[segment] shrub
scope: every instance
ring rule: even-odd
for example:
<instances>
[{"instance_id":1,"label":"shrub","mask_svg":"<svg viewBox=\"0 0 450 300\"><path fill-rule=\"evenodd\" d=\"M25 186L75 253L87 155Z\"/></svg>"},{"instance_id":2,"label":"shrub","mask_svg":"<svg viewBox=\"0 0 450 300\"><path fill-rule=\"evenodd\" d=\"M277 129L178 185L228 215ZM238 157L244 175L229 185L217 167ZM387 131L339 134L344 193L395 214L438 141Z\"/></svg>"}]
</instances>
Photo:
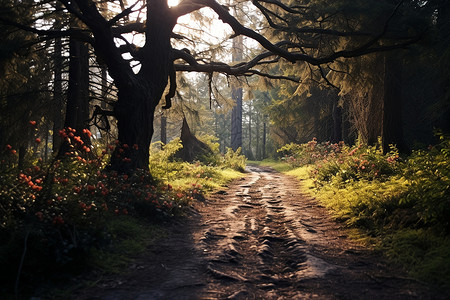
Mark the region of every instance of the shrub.
<instances>
[{"instance_id":1,"label":"shrub","mask_svg":"<svg viewBox=\"0 0 450 300\"><path fill-rule=\"evenodd\" d=\"M115 237L109 229L109 224L119 216L125 217L136 216L149 219L166 218L180 213L184 205L193 199L193 188L181 191L173 189L171 185L155 178L148 171L138 170L131 175L108 171L104 169L114 148L112 144L103 150L85 144L75 130L69 128L60 132L68 144L67 151L61 159L55 159L47 164L40 162L19 172L17 170L17 153L9 145L2 154L0 180L0 237L2 241L0 249L2 269L1 278L5 284L10 284L19 265L23 267L20 272L23 279L39 278L39 275L62 271L66 272L79 270L86 266L92 249L105 249L112 245ZM21 260L20 255L26 247L26 260Z\"/></svg>"},{"instance_id":2,"label":"shrub","mask_svg":"<svg viewBox=\"0 0 450 300\"><path fill-rule=\"evenodd\" d=\"M422 150L414 151L407 162L404 175L408 180L410 184L408 196L403 201L412 204L425 225L434 226L450 234L450 137L439 134L440 143L434 147L430 147L428 151Z\"/></svg>"},{"instance_id":3,"label":"shrub","mask_svg":"<svg viewBox=\"0 0 450 300\"><path fill-rule=\"evenodd\" d=\"M284 156L281 159L295 167L311 164L329 157L334 157L342 152L343 147L345 146L343 142L333 144L329 142L318 143L315 138L307 143L299 145L292 143L284 146L276 151Z\"/></svg>"}]
</instances>

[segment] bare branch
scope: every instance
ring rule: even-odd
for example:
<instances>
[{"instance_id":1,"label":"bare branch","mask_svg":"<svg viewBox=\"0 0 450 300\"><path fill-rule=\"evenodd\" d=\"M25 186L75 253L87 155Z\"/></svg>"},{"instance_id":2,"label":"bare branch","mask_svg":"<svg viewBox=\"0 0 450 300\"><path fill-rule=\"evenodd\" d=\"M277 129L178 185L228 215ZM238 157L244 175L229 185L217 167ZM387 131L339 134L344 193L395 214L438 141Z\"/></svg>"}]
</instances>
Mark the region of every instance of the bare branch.
<instances>
[{"instance_id":1,"label":"bare branch","mask_svg":"<svg viewBox=\"0 0 450 300\"><path fill-rule=\"evenodd\" d=\"M182 0L177 6L170 8L172 15L173 16L177 18L184 15L191 13L202 8L206 6L203 2L204 1L194 0Z\"/></svg>"},{"instance_id":2,"label":"bare branch","mask_svg":"<svg viewBox=\"0 0 450 300\"><path fill-rule=\"evenodd\" d=\"M133 8L141 1L139 0L134 3L134 4L129 7L125 9L120 13L118 14L110 20L108 21L108 25L112 26L114 24L119 20L127 16L133 12Z\"/></svg>"},{"instance_id":3,"label":"bare branch","mask_svg":"<svg viewBox=\"0 0 450 300\"><path fill-rule=\"evenodd\" d=\"M189 53L185 51L181 50L173 49L174 59L182 59L188 63L189 65L175 64L175 69L178 71L188 71L190 72L195 71L209 73L213 72L217 72L226 74L231 75L242 75L247 72L253 67L261 63L262 60L269 57L274 56L274 54L270 52L265 52L257 56L248 62L244 63L240 63L234 66L231 66L225 63L219 62L213 62L201 64Z\"/></svg>"},{"instance_id":4,"label":"bare branch","mask_svg":"<svg viewBox=\"0 0 450 300\"><path fill-rule=\"evenodd\" d=\"M253 0L252 2L255 6L257 2L257 4L260 5L259 2L273 4L279 7L287 12L294 14L305 14L304 9L307 9L307 7L303 6L295 6L291 7L284 4L279 1L275 0Z\"/></svg>"},{"instance_id":5,"label":"bare branch","mask_svg":"<svg viewBox=\"0 0 450 300\"><path fill-rule=\"evenodd\" d=\"M69 36L73 37L81 41L83 41L93 44L93 39L89 36L89 32L84 30L80 29L73 28L65 30L42 30L38 29L18 23L17 22L1 18L0 19L0 23L7 25L12 26L27 32L33 33L39 36L44 36L50 38L55 38Z\"/></svg>"},{"instance_id":6,"label":"bare branch","mask_svg":"<svg viewBox=\"0 0 450 300\"><path fill-rule=\"evenodd\" d=\"M263 47L274 54L279 56L293 63L295 62L302 61L315 65L319 65L331 62L338 58L348 58L367 54L377 52L403 48L416 42L421 39L422 35L412 36L404 42L396 44L376 46L374 45L386 34L389 23L397 11L402 1L398 4L387 21L381 33L377 35L364 44L353 49L338 51L328 55L320 57L313 57L303 53L299 53L295 51L290 52L283 48L281 48L279 44L274 44L258 33L244 26L224 8L214 0L206 0L207 5L214 10L222 21L230 25L237 35L243 35L253 39L260 43Z\"/></svg>"}]
</instances>

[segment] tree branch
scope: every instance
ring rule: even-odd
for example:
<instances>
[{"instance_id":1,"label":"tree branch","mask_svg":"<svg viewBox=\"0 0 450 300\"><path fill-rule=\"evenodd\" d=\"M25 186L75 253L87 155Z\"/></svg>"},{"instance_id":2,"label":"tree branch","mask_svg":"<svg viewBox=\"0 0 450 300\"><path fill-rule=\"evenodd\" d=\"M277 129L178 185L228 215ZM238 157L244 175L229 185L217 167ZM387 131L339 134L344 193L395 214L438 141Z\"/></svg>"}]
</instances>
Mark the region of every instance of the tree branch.
<instances>
[{"instance_id":1,"label":"tree branch","mask_svg":"<svg viewBox=\"0 0 450 300\"><path fill-rule=\"evenodd\" d=\"M203 2L204 1L192 0L182 0L177 6L170 8L172 15L173 16L177 18L184 15L191 13L202 8L206 6Z\"/></svg>"},{"instance_id":2,"label":"tree branch","mask_svg":"<svg viewBox=\"0 0 450 300\"><path fill-rule=\"evenodd\" d=\"M65 30L43 30L21 24L17 22L6 19L0 18L0 23L14 27L22 30L28 32L33 33L39 36L44 36L50 38L55 38L69 36L76 38L78 40L93 44L93 39L89 36L87 31L81 29L77 29L73 28Z\"/></svg>"},{"instance_id":3,"label":"tree branch","mask_svg":"<svg viewBox=\"0 0 450 300\"><path fill-rule=\"evenodd\" d=\"M125 9L120 13L118 14L107 22L110 26L114 25L117 21L127 16L133 12L133 8L141 1L139 0L134 3L134 4L129 7Z\"/></svg>"}]
</instances>

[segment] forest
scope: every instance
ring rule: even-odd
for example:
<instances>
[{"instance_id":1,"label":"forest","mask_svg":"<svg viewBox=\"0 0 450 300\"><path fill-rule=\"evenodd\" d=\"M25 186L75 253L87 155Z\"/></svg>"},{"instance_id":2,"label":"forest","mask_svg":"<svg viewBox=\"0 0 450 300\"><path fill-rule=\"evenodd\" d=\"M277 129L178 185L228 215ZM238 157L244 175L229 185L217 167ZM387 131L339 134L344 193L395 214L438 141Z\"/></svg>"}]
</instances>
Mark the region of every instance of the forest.
<instances>
[{"instance_id":1,"label":"forest","mask_svg":"<svg viewBox=\"0 0 450 300\"><path fill-rule=\"evenodd\" d=\"M187 230L195 249L207 256L186 257L197 264L205 282L170 289L160 282L154 282L155 299L175 299L186 293L192 298L225 299L286 299L316 295L328 300L338 279L330 279L336 266L359 264L346 254L361 250L360 259L375 266L378 254L388 267L384 276L366 268L371 281L359 290L353 287L359 275L348 273L349 286L342 285L341 298L388 297L370 288L371 284L394 284L398 290L384 290L396 299L410 292L418 298L443 299L450 288L450 5L447 0L372 0L360 1L338 0L4 0L0 5L0 299L108 299L105 288L97 288L105 277L122 278L130 266L146 256L145 269L163 264L159 255L149 256L149 249L162 249L178 230ZM223 213L230 224L245 223L246 232L219 233L210 223ZM312 215L319 219L326 214L345 233L335 234L333 224L322 231L320 223L302 224ZM299 284L312 262L325 261L305 285ZM270 265L284 265L283 271L271 269L270 280L248 267L257 264L263 272ZM331 246L327 251L305 232L321 233ZM116 299L145 299L129 286ZM293 250L292 238L312 245L300 254ZM216 263L223 256L233 256L234 265ZM182 270L161 276L161 280L174 281L173 273L184 274ZM340 243L332 242L332 234L349 237ZM290 267L289 261L303 259L303 267ZM225 242L226 248L217 240L244 241L243 243ZM181 265L180 256L174 255L174 265ZM289 187L299 200L286 194ZM308 214L296 209L305 204ZM220 248L229 249L227 255L217 252Z\"/></svg>"}]
</instances>

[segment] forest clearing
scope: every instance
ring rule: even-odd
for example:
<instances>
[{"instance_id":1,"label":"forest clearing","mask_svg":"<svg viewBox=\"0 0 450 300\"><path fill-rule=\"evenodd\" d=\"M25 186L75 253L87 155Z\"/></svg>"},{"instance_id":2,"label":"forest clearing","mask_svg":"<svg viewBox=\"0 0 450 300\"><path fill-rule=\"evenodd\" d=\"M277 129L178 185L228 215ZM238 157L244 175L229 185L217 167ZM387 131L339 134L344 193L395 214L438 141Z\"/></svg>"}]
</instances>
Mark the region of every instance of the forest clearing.
<instances>
[{"instance_id":1,"label":"forest clearing","mask_svg":"<svg viewBox=\"0 0 450 300\"><path fill-rule=\"evenodd\" d=\"M0 2L0 299L445 299L450 292L450 13L448 0L304 0L8 0Z\"/></svg>"}]
</instances>

